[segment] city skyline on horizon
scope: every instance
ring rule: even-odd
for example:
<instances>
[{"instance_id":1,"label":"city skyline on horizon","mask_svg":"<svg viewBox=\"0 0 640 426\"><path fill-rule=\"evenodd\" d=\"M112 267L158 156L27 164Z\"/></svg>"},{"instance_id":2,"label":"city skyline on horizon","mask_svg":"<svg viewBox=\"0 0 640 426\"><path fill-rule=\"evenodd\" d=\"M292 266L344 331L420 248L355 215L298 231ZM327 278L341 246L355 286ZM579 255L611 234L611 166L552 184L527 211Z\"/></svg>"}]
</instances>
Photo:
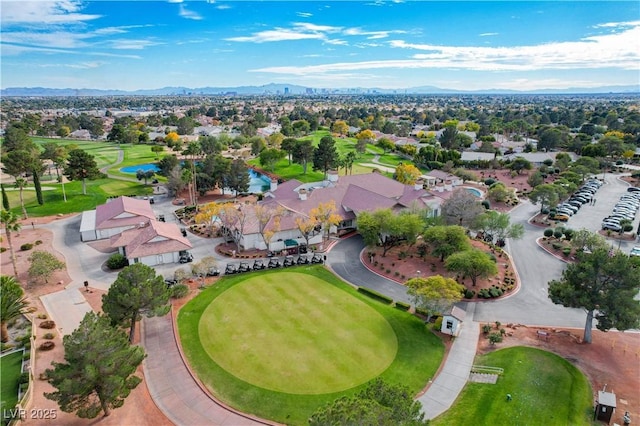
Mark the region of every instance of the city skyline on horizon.
<instances>
[{"instance_id":1,"label":"city skyline on horizon","mask_svg":"<svg viewBox=\"0 0 640 426\"><path fill-rule=\"evenodd\" d=\"M268 2L212 1L72 1L43 0L22 2L2 1L1 89L13 87L76 88L131 91L169 87L229 87L286 84L306 87L346 89L355 87L399 90L424 86L464 91L495 90L533 91L543 89L590 88L608 86L638 86L640 82L640 2L555 2L525 1L486 2L354 1Z\"/></svg>"}]
</instances>

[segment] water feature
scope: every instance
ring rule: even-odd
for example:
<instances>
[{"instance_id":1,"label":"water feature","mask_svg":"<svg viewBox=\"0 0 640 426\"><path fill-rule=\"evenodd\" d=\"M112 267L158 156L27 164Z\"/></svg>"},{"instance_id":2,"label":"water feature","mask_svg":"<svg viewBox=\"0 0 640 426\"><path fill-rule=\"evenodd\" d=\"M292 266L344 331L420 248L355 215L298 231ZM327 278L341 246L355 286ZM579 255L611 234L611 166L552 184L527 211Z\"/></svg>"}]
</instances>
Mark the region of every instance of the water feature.
<instances>
[{"instance_id":1,"label":"water feature","mask_svg":"<svg viewBox=\"0 0 640 426\"><path fill-rule=\"evenodd\" d=\"M474 195L479 198L482 198L483 196L483 192L475 188L471 187L464 187L464 189Z\"/></svg>"},{"instance_id":2,"label":"water feature","mask_svg":"<svg viewBox=\"0 0 640 426\"><path fill-rule=\"evenodd\" d=\"M248 193L262 193L269 190L270 186L270 178L259 173L249 168L248 174L250 179ZM156 163L145 163L136 165L124 167L120 169L121 172L135 174L139 169L145 172L150 170L156 172L160 170Z\"/></svg>"},{"instance_id":3,"label":"water feature","mask_svg":"<svg viewBox=\"0 0 640 426\"><path fill-rule=\"evenodd\" d=\"M160 170L156 163L143 163L145 164L140 164L121 168L120 171L124 173L131 173L135 174L138 170L142 170L143 172L150 171L158 172Z\"/></svg>"}]
</instances>

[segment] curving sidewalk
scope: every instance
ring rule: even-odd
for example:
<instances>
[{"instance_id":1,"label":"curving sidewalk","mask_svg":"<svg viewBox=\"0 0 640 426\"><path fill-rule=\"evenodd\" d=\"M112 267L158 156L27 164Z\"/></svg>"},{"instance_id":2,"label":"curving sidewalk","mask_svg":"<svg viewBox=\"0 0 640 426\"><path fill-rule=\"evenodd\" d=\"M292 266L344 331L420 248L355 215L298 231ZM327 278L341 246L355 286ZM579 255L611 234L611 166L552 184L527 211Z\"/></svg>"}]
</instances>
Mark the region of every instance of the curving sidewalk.
<instances>
[{"instance_id":1,"label":"curving sidewalk","mask_svg":"<svg viewBox=\"0 0 640 426\"><path fill-rule=\"evenodd\" d=\"M143 369L148 389L152 398L160 410L176 425L187 426L218 425L225 426L274 425L275 423L268 422L236 411L215 400L195 379L186 365L178 346L174 330L173 313L161 317L145 318L142 322L141 328L142 344L148 354L143 363Z\"/></svg>"}]
</instances>

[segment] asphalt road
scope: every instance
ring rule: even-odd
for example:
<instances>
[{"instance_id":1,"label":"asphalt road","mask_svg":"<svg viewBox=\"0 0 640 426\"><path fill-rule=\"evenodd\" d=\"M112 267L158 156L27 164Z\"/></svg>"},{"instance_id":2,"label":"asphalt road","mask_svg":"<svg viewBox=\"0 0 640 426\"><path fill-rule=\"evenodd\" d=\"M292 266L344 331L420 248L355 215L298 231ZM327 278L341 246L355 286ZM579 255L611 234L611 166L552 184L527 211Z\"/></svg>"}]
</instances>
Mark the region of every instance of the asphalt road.
<instances>
[{"instance_id":1,"label":"asphalt road","mask_svg":"<svg viewBox=\"0 0 640 426\"><path fill-rule=\"evenodd\" d=\"M527 221L538 212L539 207L525 201L511 212L511 223L523 223L525 230L524 238L517 240L508 240L506 249L512 256L522 286L514 295L495 301L475 302L474 321L486 322L518 323L530 325L574 327L584 327L586 316L585 310L568 308L553 304L547 295L549 281L560 278L566 264L547 253L536 244L536 239L542 237L544 229L530 224ZM362 239L358 235L341 241L333 247L328 257L328 263L335 273L347 281L359 286L370 288L401 301L411 302L405 287L379 276L363 266L359 259L359 255L364 246ZM609 215L614 205L622 194L626 193L627 184L608 174L605 184L596 192L596 205L585 205L564 225L576 230L584 228L594 232L598 231L603 217ZM636 243L629 241L620 242L610 239L612 247L628 252ZM633 226L638 227L638 217Z\"/></svg>"}]
</instances>

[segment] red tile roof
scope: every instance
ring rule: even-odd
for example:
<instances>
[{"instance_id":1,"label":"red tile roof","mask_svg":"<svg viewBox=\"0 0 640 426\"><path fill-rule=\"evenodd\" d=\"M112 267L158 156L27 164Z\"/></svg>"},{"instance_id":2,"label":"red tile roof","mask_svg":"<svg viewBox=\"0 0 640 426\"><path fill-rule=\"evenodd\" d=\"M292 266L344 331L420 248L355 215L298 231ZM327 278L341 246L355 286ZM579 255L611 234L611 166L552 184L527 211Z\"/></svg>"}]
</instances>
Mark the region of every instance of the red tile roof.
<instances>
[{"instance_id":1,"label":"red tile roof","mask_svg":"<svg viewBox=\"0 0 640 426\"><path fill-rule=\"evenodd\" d=\"M155 220L155 214L152 209L148 200L141 200L125 196L121 196L97 207L96 214L95 229L108 229L136 225L142 222L147 222L150 220Z\"/></svg>"},{"instance_id":2,"label":"red tile roof","mask_svg":"<svg viewBox=\"0 0 640 426\"><path fill-rule=\"evenodd\" d=\"M176 224L150 220L146 226L130 229L123 232L110 238L110 243L111 247L125 247L126 258L130 259L175 252L191 249L192 245L186 238L182 236L181 232Z\"/></svg>"}]
</instances>

